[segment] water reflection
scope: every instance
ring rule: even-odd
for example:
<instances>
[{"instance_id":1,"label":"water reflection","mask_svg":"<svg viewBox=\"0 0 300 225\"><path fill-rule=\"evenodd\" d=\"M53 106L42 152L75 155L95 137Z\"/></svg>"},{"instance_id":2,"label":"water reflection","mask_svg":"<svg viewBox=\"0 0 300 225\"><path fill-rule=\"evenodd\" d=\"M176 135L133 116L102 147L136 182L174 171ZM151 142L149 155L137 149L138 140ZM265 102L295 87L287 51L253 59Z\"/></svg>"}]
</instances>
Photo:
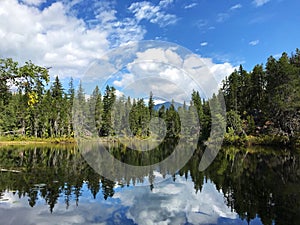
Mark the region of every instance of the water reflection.
<instances>
[{"instance_id":1,"label":"water reflection","mask_svg":"<svg viewBox=\"0 0 300 225\"><path fill-rule=\"evenodd\" d=\"M209 168L200 174L198 168L202 152L199 148L188 163L179 171L169 179L159 183L153 183L153 179L161 179L168 174L167 168L161 168L157 171L146 171L138 177L130 176L121 178L115 182L108 180L96 173L85 161L75 147L49 146L40 147L22 146L16 147L8 146L0 149L0 214L0 224L160 224L296 224L300 224L300 178L300 161L298 155L286 151L259 149L250 149L240 150L233 148L223 149ZM153 184L149 186L138 186L147 182Z\"/></svg>"}]
</instances>

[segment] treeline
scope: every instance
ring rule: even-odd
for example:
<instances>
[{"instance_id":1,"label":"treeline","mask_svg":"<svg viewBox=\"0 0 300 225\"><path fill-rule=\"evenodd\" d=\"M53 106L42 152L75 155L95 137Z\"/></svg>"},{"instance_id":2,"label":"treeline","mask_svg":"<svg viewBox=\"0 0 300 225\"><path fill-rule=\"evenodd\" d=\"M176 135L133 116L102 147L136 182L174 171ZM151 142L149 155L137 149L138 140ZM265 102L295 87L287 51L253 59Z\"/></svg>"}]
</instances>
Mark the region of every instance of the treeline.
<instances>
[{"instance_id":1,"label":"treeline","mask_svg":"<svg viewBox=\"0 0 300 225\"><path fill-rule=\"evenodd\" d=\"M156 135L174 138L179 136L183 129L189 129L194 132L200 132L200 140L206 140L209 136L215 137L211 132L212 125L219 125L222 130L222 124L226 125L225 143L234 144L240 141L244 142L254 137L258 137L255 141L259 144L266 144L278 143L283 144L300 143L300 52L297 48L296 53L289 56L285 53L278 59L269 57L265 66L257 64L250 73L241 66L225 79L219 93L215 94L208 100L202 99L198 91L193 91L189 104L184 103L176 109L173 103L168 109L164 106L155 111L154 99L151 92L147 102L143 99L133 99L124 96L117 98L114 87L107 86L102 94L97 86L88 98L81 84L76 92L71 78L68 89L64 90L58 76L48 89L49 75L49 68L39 67L28 61L24 66L20 66L11 59L0 59L0 129L1 135L18 135L38 137L74 137L73 121L78 126L76 130L81 134L88 136L95 134L99 136L135 136L146 138L152 135L149 123L152 119L157 117L162 119L166 126L161 126L160 121L156 120ZM222 105L220 99L224 95L227 113L226 118L222 111ZM196 108L201 129L197 129L197 116L192 116L192 108ZM182 126L183 119L192 125L188 128ZM74 98L76 103L74 118L72 111ZM262 137L266 139L258 139Z\"/></svg>"},{"instance_id":2,"label":"treeline","mask_svg":"<svg viewBox=\"0 0 300 225\"><path fill-rule=\"evenodd\" d=\"M242 66L227 77L223 82L223 86L221 89L225 98L227 113L227 130L230 135L244 136L248 135L252 135L256 136L265 135L280 137L279 141L286 143L300 144L299 139L300 133L300 50L296 48L296 53L289 56L285 52L278 60L271 56L269 57L265 66L261 65L257 65L249 72L245 71Z\"/></svg>"},{"instance_id":3,"label":"treeline","mask_svg":"<svg viewBox=\"0 0 300 225\"><path fill-rule=\"evenodd\" d=\"M142 98L133 99L129 96L122 96L117 99L114 87L107 86L102 95L98 86L94 89L91 95L86 99L83 88L80 84L78 90L75 95L73 121L76 126L77 135L82 136L95 136L105 137L109 136L128 137L136 136L140 138L157 137L175 138L179 137L181 133L186 133L191 131L200 132L202 140L209 136L211 119L210 116L209 102L201 99L200 95L198 91L193 91L189 105L185 103L176 108L173 100L169 107L163 105L158 109L155 109L155 104L152 92L150 92L148 102ZM203 126L200 130L198 122L197 113ZM188 127L183 125L184 122L189 125ZM159 117L162 120L154 120ZM164 121L164 126L160 123Z\"/></svg>"},{"instance_id":4,"label":"treeline","mask_svg":"<svg viewBox=\"0 0 300 225\"><path fill-rule=\"evenodd\" d=\"M65 91L58 76L48 88L49 78L49 68L40 67L35 65L31 62L26 62L24 66L19 66L18 63L10 59L0 59L0 135L9 135L46 138L51 137L73 137L74 133L73 122L80 118L82 123L82 127L77 127L76 131L88 136L96 133L99 136L131 135L146 138L150 136L151 132L149 125L151 118L158 117L164 120L166 126L161 126L157 120L155 126L159 127L156 134L157 136L178 137L182 129L186 129L181 127L180 113L187 117L191 106L195 105L203 123L205 129L202 129L203 136L208 136L210 127L209 105L207 101L201 100L199 92L193 91L190 106L185 103L177 109L172 103L167 109L164 105L158 110L153 109L155 106L152 93L150 93L148 103L143 99L133 99L123 96L117 99L114 87L107 86L103 94L97 85L91 94L88 98L81 84L79 84L78 91L75 90L72 79L70 80L68 89ZM197 117L188 118L190 124L197 124ZM80 107L75 107L75 118L73 118L73 102Z\"/></svg>"}]
</instances>

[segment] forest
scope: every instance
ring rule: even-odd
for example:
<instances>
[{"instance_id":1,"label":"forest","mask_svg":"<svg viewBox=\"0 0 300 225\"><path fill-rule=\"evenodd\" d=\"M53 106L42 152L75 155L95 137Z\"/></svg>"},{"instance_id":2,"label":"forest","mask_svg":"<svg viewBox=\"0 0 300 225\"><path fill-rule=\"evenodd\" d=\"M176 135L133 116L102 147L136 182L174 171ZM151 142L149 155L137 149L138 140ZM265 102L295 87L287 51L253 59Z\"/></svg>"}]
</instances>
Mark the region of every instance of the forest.
<instances>
[{"instance_id":1,"label":"forest","mask_svg":"<svg viewBox=\"0 0 300 225\"><path fill-rule=\"evenodd\" d=\"M226 107L226 116L220 112L216 112L219 124L226 124L226 132L223 144L267 144L300 146L300 49L289 55L285 52L277 59L270 55L265 65L261 64L256 65L251 71L246 71L242 65L223 80L220 90L209 99L205 99L201 97L198 90L194 90L191 94L191 99L189 103L184 102L177 108L172 103L170 107L163 106L156 110L153 98L153 94L149 92L149 100L139 99L131 99L130 96L116 98L115 87L107 86L103 92L96 86L92 94L87 98L81 83L76 91L71 77L68 88L64 89L58 75L50 85L49 68L38 66L29 61L22 65L10 58L0 60L0 136L18 138L26 137L45 138L74 138L73 117L72 109L74 98L85 112L85 122L87 127L93 126L97 132L98 136L111 137L121 133L126 134L125 129L130 128L132 134L141 138L146 138L150 135L149 122L154 117L162 118L166 125L166 138L179 137L181 128L179 114L183 115L193 107L197 110L200 127L199 131L200 142L210 137L211 121L212 114L210 106L218 104L220 96L224 95ZM89 135L88 130L83 128L82 131ZM188 118L192 121L198 118Z\"/></svg>"}]
</instances>

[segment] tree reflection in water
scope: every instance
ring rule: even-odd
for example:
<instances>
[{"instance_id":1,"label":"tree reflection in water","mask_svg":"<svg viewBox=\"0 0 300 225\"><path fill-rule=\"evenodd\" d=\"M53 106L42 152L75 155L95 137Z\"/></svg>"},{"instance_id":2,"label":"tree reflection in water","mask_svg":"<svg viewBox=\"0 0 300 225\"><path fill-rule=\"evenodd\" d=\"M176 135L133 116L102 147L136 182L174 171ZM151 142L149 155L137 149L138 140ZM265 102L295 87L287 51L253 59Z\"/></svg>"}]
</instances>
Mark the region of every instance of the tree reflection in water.
<instances>
[{"instance_id":1,"label":"tree reflection in water","mask_svg":"<svg viewBox=\"0 0 300 225\"><path fill-rule=\"evenodd\" d=\"M265 148L257 149L250 148L240 149L229 147L221 150L213 163L203 172L197 171L203 151L197 148L193 156L185 166L174 174L169 174L170 169L159 167L154 168L163 176L172 175L175 184L178 176L192 180L195 192L201 192L205 183L209 180L215 184L217 190L224 195L224 202L243 219L249 221L259 216L263 224L300 224L300 156L292 152ZM63 198L67 209L72 201L79 205L84 184L91 193L91 198L95 199L98 194L102 194L105 200L114 196L117 187L131 186L149 183L149 189L155 190L156 186L155 180L158 173L154 171L141 170L139 174L126 174L112 182L95 172L86 162L75 146L68 146L54 145L52 146L1 146L0 151L0 204L5 202L5 194L8 190L20 198L27 197L29 206L34 207L39 199L43 199L49 207L51 213L59 199ZM172 143L161 144L154 152L145 152L133 151L117 144L111 145L108 151L121 161L134 165L150 165L158 162L172 153ZM182 154L186 151L182 148ZM175 157L181 158L180 154Z\"/></svg>"}]
</instances>

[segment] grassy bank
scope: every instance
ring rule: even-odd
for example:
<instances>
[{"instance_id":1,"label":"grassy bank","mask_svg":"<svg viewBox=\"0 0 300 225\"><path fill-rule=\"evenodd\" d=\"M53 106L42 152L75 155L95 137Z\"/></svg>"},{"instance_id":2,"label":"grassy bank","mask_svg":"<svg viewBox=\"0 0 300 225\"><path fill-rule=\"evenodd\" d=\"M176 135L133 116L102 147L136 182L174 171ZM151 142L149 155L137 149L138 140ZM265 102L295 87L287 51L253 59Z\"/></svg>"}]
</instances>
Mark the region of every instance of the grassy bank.
<instances>
[{"instance_id":1,"label":"grassy bank","mask_svg":"<svg viewBox=\"0 0 300 225\"><path fill-rule=\"evenodd\" d=\"M257 146L268 146L285 147L300 148L300 137L298 137L291 139L286 136L270 135L261 135L257 136L249 135L242 135L242 136L226 133L223 140L223 146L245 146L243 147L259 145ZM0 136L0 145L15 145L38 144L77 144L75 138L71 137L47 138L41 138L18 136ZM100 138L104 142L118 142L125 143L129 142L131 143L134 139L127 137L120 138L112 137Z\"/></svg>"},{"instance_id":2,"label":"grassy bank","mask_svg":"<svg viewBox=\"0 0 300 225\"><path fill-rule=\"evenodd\" d=\"M50 138L37 138L33 137L17 136L0 136L0 145L12 145L39 144L75 144L76 142L74 138L68 137Z\"/></svg>"},{"instance_id":3,"label":"grassy bank","mask_svg":"<svg viewBox=\"0 0 300 225\"><path fill-rule=\"evenodd\" d=\"M285 147L300 148L300 137L289 138L288 136L270 135L260 135L256 136L250 135L244 135L240 136L238 135L234 135L226 133L224 137L223 143L226 147L231 145L236 146L251 146L255 145L266 146L274 146L281 147L279 146Z\"/></svg>"}]
</instances>

